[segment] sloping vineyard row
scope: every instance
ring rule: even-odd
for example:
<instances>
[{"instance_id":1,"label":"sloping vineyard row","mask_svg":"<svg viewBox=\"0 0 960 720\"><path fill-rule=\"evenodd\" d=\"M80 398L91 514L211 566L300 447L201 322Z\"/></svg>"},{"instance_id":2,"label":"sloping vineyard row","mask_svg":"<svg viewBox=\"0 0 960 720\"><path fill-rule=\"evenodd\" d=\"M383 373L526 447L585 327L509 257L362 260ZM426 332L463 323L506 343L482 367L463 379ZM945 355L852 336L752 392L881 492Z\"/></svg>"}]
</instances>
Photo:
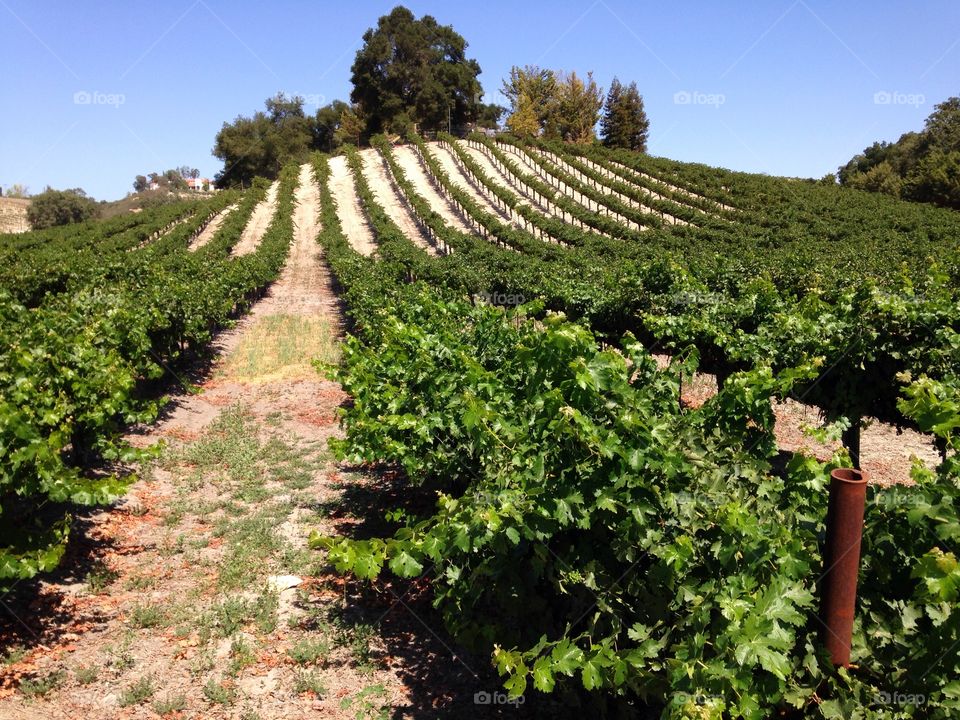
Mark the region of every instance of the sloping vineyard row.
<instances>
[{"instance_id":1,"label":"sloping vineyard row","mask_svg":"<svg viewBox=\"0 0 960 720\"><path fill-rule=\"evenodd\" d=\"M960 617L955 604L960 568L949 546L959 538L957 459L947 460L937 473L920 473L916 487L873 491L865 536L860 616L854 639L854 668L838 673L818 645L817 592L828 466L799 456L778 474L770 470L775 448L770 400L817 371L810 367L776 373L762 367L733 375L717 396L698 409L682 409L676 401L683 363L661 370L641 345L628 336L618 351L601 349L588 329L529 307L538 319L464 301L462 283L487 279L470 273L472 258L540 265L540 259L451 233L420 200L381 142L380 149L404 192L438 234L446 233L455 253L432 258L415 248L362 187L360 197L380 244L377 260L355 254L340 231L329 192L321 191L322 243L355 323L337 377L355 400L344 416L346 439L334 447L347 462L388 462L404 467L409 483L428 482L442 490L434 513L407 519L392 537L357 540L317 536L312 540L340 570L367 579L389 572L404 577L427 576L438 607L458 641L491 655L511 694L564 691L588 696L578 701L611 714L643 706L665 718L762 718L793 714L806 717L892 717L874 698L898 691L924 697L924 717L949 718L956 710ZM907 387L901 411L955 445L957 387L925 380ZM449 182L427 147L415 139L441 185ZM317 157L314 169L322 189L329 175L325 158Z\"/></svg>"},{"instance_id":2,"label":"sloping vineyard row","mask_svg":"<svg viewBox=\"0 0 960 720\"><path fill-rule=\"evenodd\" d=\"M291 213L298 168L287 168L282 172L276 212L256 252L237 259L228 256L266 187L259 183L244 196L237 211L227 217L211 242L195 252L189 252L189 241L214 214L234 198L230 193L207 203L193 217L142 248L106 255L98 268L77 257L79 270L73 274L66 260L67 277L63 292L49 292L34 309L7 292L0 293L0 449L0 508L5 519L0 532L0 585L5 586L57 564L69 529L70 504L102 504L122 492L125 482L112 475L88 474L85 469L92 461L100 464L128 460L132 451L117 440L123 426L152 419L159 405L149 392L149 382L158 380L182 357L200 352L218 328L253 301L279 271L292 236Z\"/></svg>"}]
</instances>

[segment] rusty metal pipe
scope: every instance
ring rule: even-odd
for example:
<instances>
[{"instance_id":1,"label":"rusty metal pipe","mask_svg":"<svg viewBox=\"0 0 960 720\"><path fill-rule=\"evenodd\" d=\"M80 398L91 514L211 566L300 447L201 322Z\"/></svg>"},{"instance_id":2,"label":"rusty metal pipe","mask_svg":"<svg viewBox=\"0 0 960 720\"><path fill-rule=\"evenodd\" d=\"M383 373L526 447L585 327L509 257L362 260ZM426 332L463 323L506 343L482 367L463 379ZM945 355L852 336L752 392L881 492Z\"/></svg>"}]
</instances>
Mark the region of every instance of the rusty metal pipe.
<instances>
[{"instance_id":1,"label":"rusty metal pipe","mask_svg":"<svg viewBox=\"0 0 960 720\"><path fill-rule=\"evenodd\" d=\"M856 601L859 566L868 473L857 469L840 468L832 471L826 527L826 543L824 551L824 572L822 578L821 620L824 626L822 638L833 665L849 666Z\"/></svg>"}]
</instances>

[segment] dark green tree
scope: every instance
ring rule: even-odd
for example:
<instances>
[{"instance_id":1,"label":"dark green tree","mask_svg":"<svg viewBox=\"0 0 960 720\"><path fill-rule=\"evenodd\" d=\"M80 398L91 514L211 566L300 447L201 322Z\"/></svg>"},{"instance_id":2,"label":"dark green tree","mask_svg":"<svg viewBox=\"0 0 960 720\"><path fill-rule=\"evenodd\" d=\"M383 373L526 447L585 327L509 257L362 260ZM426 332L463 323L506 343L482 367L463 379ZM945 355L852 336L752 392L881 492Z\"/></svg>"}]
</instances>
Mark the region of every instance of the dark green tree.
<instances>
[{"instance_id":1,"label":"dark green tree","mask_svg":"<svg viewBox=\"0 0 960 720\"><path fill-rule=\"evenodd\" d=\"M450 26L439 25L433 17L426 15L419 20L405 7L399 6L378 20L377 26L366 31L363 36L364 45L358 52L351 69L353 88L351 97L365 123L364 135L368 137L386 131L396 131L396 125L415 122L425 129L445 129L449 126L458 127L475 120L478 115L482 90L477 78L481 71L477 62L466 57L467 41Z\"/></svg>"},{"instance_id":2,"label":"dark green tree","mask_svg":"<svg viewBox=\"0 0 960 720\"><path fill-rule=\"evenodd\" d=\"M133 185L134 190L138 193L143 192L147 189L148 185L148 181L145 175L136 175Z\"/></svg>"},{"instance_id":3,"label":"dark green tree","mask_svg":"<svg viewBox=\"0 0 960 720\"><path fill-rule=\"evenodd\" d=\"M341 117L344 111L349 109L349 105L341 100L334 101L318 109L313 120L312 132L313 136L312 144L316 149L326 152L331 152L340 144L336 133L340 127Z\"/></svg>"},{"instance_id":4,"label":"dark green tree","mask_svg":"<svg viewBox=\"0 0 960 720\"><path fill-rule=\"evenodd\" d=\"M34 197L27 211L27 218L33 230L39 230L51 227L81 222L97 217L100 212L100 208L96 201L88 197L83 190L78 188L60 191L49 188Z\"/></svg>"},{"instance_id":5,"label":"dark green tree","mask_svg":"<svg viewBox=\"0 0 960 720\"><path fill-rule=\"evenodd\" d=\"M649 120L646 114L642 97L634 81L626 88L615 77L607 94L601 121L601 135L603 143L608 147L629 149L639 152L646 152L649 129Z\"/></svg>"},{"instance_id":6,"label":"dark green tree","mask_svg":"<svg viewBox=\"0 0 960 720\"><path fill-rule=\"evenodd\" d=\"M299 97L287 98L282 92L266 101L266 111L259 111L250 117L237 117L233 123L225 123L216 136L213 154L224 162L224 168L216 177L217 187L228 187L242 184L247 185L257 176L274 179L284 165L291 161L304 162L314 146L314 120L306 116L303 110L304 100Z\"/></svg>"},{"instance_id":7,"label":"dark green tree","mask_svg":"<svg viewBox=\"0 0 960 720\"><path fill-rule=\"evenodd\" d=\"M478 109L477 126L483 128L495 129L499 127L501 119L507 111L507 108L497 104L491 103L489 104L481 104Z\"/></svg>"}]
</instances>

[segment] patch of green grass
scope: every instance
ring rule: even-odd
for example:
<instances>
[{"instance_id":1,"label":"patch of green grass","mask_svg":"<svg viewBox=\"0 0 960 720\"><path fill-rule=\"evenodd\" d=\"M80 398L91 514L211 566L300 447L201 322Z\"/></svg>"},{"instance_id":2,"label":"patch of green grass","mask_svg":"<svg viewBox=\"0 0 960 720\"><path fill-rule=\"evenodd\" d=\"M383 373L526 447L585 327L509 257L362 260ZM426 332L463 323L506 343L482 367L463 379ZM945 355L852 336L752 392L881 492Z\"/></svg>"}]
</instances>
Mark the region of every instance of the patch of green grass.
<instances>
[{"instance_id":1,"label":"patch of green grass","mask_svg":"<svg viewBox=\"0 0 960 720\"><path fill-rule=\"evenodd\" d=\"M119 700L120 707L128 707L134 705L140 704L151 698L155 694L156 690L152 676L146 675L130 685L121 693Z\"/></svg>"},{"instance_id":2,"label":"patch of green grass","mask_svg":"<svg viewBox=\"0 0 960 720\"><path fill-rule=\"evenodd\" d=\"M308 665L315 664L318 660L328 657L330 652L330 645L326 640L306 637L301 637L287 652L288 656L296 663L302 665Z\"/></svg>"},{"instance_id":3,"label":"patch of green grass","mask_svg":"<svg viewBox=\"0 0 960 720\"><path fill-rule=\"evenodd\" d=\"M220 587L225 590L246 587L255 582L270 571L266 561L284 546L283 539L276 533L276 526L285 519L286 513L278 513L271 507L262 510L255 515L237 520L224 529L224 537L227 542L227 548L220 568L219 581Z\"/></svg>"},{"instance_id":4,"label":"patch of green grass","mask_svg":"<svg viewBox=\"0 0 960 720\"><path fill-rule=\"evenodd\" d=\"M127 631L116 646L112 644L105 647L104 651L108 658L108 665L112 668L121 672L134 666L136 661L132 653L132 649L135 638L133 631Z\"/></svg>"},{"instance_id":5,"label":"patch of green grass","mask_svg":"<svg viewBox=\"0 0 960 720\"><path fill-rule=\"evenodd\" d=\"M159 605L153 604L146 605L135 605L130 614L130 624L134 627L143 629L161 627L167 623L167 616L164 608Z\"/></svg>"},{"instance_id":6,"label":"patch of green grass","mask_svg":"<svg viewBox=\"0 0 960 720\"><path fill-rule=\"evenodd\" d=\"M229 705L236 701L237 694L236 690L231 683L218 682L212 678L205 684L203 691L203 695L211 704Z\"/></svg>"},{"instance_id":7,"label":"patch of green grass","mask_svg":"<svg viewBox=\"0 0 960 720\"><path fill-rule=\"evenodd\" d=\"M148 575L138 575L127 580L126 585L127 589L140 591L149 589L155 587L159 581L156 577Z\"/></svg>"},{"instance_id":8,"label":"patch of green grass","mask_svg":"<svg viewBox=\"0 0 960 720\"><path fill-rule=\"evenodd\" d=\"M254 647L241 636L236 636L231 643L230 654L230 662L227 671L229 675L234 676L238 675L243 669L256 663L256 656Z\"/></svg>"},{"instance_id":9,"label":"patch of green grass","mask_svg":"<svg viewBox=\"0 0 960 720\"><path fill-rule=\"evenodd\" d=\"M153 702L152 707L157 714L162 716L177 712L183 712L187 707L187 701L185 696L181 695L168 695L163 698L159 698Z\"/></svg>"},{"instance_id":10,"label":"patch of green grass","mask_svg":"<svg viewBox=\"0 0 960 720\"><path fill-rule=\"evenodd\" d=\"M327 689L318 673L314 671L300 670L296 670L294 677L294 681L293 688L295 693L300 694L308 692L312 692L319 697L326 695Z\"/></svg>"},{"instance_id":11,"label":"patch of green grass","mask_svg":"<svg viewBox=\"0 0 960 720\"><path fill-rule=\"evenodd\" d=\"M304 377L316 377L311 360L316 360L326 364L337 362L339 357L339 349L334 328L326 318L281 314L262 317L244 334L239 345L228 357L224 366L224 374L235 379L249 380Z\"/></svg>"},{"instance_id":12,"label":"patch of green grass","mask_svg":"<svg viewBox=\"0 0 960 720\"><path fill-rule=\"evenodd\" d=\"M179 533L175 539L172 539L170 534L165 535L158 549L161 556L169 557L175 555L184 553L186 541L186 537L183 533Z\"/></svg>"},{"instance_id":13,"label":"patch of green grass","mask_svg":"<svg viewBox=\"0 0 960 720\"><path fill-rule=\"evenodd\" d=\"M41 677L30 679L26 679L21 682L19 689L22 694L28 697L42 697L58 687L62 684L66 677L66 672L60 669L51 672Z\"/></svg>"},{"instance_id":14,"label":"patch of green grass","mask_svg":"<svg viewBox=\"0 0 960 720\"><path fill-rule=\"evenodd\" d=\"M90 684L96 681L99 676L99 669L95 666L91 665L89 666L79 666L74 671L74 675L77 682L82 685Z\"/></svg>"},{"instance_id":15,"label":"patch of green grass","mask_svg":"<svg viewBox=\"0 0 960 720\"><path fill-rule=\"evenodd\" d=\"M21 645L16 645L9 648L3 656L2 661L0 661L5 666L14 664L22 660L29 652L26 648Z\"/></svg>"},{"instance_id":16,"label":"patch of green grass","mask_svg":"<svg viewBox=\"0 0 960 720\"><path fill-rule=\"evenodd\" d=\"M120 573L115 570L102 560L97 560L93 564L90 570L87 574L85 580L92 592L98 594L104 591L105 589L119 578Z\"/></svg>"},{"instance_id":17,"label":"patch of green grass","mask_svg":"<svg viewBox=\"0 0 960 720\"><path fill-rule=\"evenodd\" d=\"M351 698L345 698L341 703L341 708L352 711L356 720L389 720L389 706L381 700L387 695L384 685L379 684L366 687Z\"/></svg>"}]
</instances>

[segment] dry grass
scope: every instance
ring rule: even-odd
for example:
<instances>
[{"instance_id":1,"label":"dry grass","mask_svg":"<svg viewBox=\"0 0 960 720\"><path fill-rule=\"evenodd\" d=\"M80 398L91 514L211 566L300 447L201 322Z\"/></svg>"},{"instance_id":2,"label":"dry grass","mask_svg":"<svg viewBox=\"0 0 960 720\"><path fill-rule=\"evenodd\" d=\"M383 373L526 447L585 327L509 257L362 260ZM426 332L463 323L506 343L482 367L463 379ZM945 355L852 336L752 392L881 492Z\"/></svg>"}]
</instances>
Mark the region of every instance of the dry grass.
<instances>
[{"instance_id":1,"label":"dry grass","mask_svg":"<svg viewBox=\"0 0 960 720\"><path fill-rule=\"evenodd\" d=\"M266 316L256 321L244 336L242 341L226 360L221 371L224 376L232 380L246 382L266 382L284 379L309 378L315 377L316 373L311 361L317 360L327 363L335 363L339 357L335 330L326 318L280 314Z\"/></svg>"}]
</instances>

